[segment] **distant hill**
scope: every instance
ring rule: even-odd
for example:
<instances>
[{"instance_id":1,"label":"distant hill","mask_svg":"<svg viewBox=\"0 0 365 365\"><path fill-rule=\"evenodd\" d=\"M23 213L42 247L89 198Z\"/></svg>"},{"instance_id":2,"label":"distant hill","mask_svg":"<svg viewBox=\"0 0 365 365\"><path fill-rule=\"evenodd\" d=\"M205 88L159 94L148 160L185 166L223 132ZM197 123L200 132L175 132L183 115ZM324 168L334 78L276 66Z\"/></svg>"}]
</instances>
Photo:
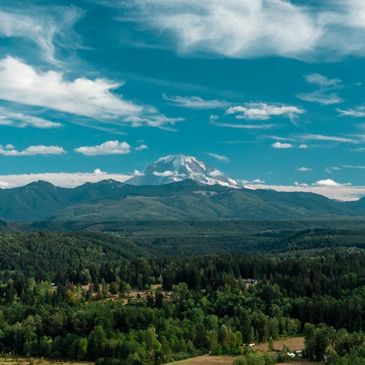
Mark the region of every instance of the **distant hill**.
<instances>
[{"instance_id":1,"label":"distant hill","mask_svg":"<svg viewBox=\"0 0 365 365\"><path fill-rule=\"evenodd\" d=\"M43 181L34 182L22 187L0 190L0 220L6 221L31 222L41 221L56 222L74 222L70 226L81 226L77 222L85 222L98 223L114 221L140 221L193 220L206 221L229 220L280 220L327 219L353 217L365 217L365 198L355 202L338 202L317 194L300 192L278 192L271 190L256 190L244 188L240 182L225 175L220 171L205 164L193 156L171 155L159 159L125 183L112 180L106 180L96 183L89 183L73 188L62 188ZM0 227L3 231L12 230L11 226L3 223Z\"/></svg>"},{"instance_id":2,"label":"distant hill","mask_svg":"<svg viewBox=\"0 0 365 365\"><path fill-rule=\"evenodd\" d=\"M115 220L218 220L222 219L263 220L306 219L365 216L365 201L353 202L338 202L316 194L295 192L290 193L267 190L254 190L242 188L231 188L218 185L208 185L189 180L174 183L159 185L142 186L126 184L111 180L106 180L96 183L88 183L72 189L58 187L43 181L35 182L23 187L0 190L0 220L29 221L51 220L56 221L86 221L97 222Z\"/></svg>"}]
</instances>

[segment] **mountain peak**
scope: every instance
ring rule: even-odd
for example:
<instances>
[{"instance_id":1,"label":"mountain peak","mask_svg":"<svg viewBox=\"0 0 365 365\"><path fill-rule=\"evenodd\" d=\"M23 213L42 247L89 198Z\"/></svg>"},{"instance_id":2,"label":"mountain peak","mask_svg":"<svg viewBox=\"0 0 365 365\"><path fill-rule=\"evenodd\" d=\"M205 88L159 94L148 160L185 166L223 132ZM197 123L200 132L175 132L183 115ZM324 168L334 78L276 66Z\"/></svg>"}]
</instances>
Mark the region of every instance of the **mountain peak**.
<instances>
[{"instance_id":1,"label":"mountain peak","mask_svg":"<svg viewBox=\"0 0 365 365\"><path fill-rule=\"evenodd\" d=\"M182 154L178 154L174 155L169 155L160 158L146 168L143 174L137 175L127 181L128 184L137 185L159 185L188 180L192 180L205 185L216 185L216 184L232 188L238 188L239 186L237 181L226 176L220 171L207 165L195 157Z\"/></svg>"},{"instance_id":2,"label":"mountain peak","mask_svg":"<svg viewBox=\"0 0 365 365\"><path fill-rule=\"evenodd\" d=\"M43 180L39 180L31 182L23 187L28 188L43 188L41 189L48 188L57 188L53 184L47 181Z\"/></svg>"}]
</instances>

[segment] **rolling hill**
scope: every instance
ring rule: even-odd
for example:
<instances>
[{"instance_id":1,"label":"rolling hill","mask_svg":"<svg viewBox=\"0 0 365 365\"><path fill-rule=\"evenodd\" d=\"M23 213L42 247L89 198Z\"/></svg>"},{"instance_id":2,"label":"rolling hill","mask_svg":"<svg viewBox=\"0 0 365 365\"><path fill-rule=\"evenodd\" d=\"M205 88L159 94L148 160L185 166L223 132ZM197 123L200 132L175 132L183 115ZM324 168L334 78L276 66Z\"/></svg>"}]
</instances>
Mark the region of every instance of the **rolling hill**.
<instances>
[{"instance_id":1,"label":"rolling hill","mask_svg":"<svg viewBox=\"0 0 365 365\"><path fill-rule=\"evenodd\" d=\"M38 221L42 220L63 221L90 221L95 222L117 220L216 220L224 219L261 220L275 220L317 218L325 218L365 216L365 205L363 201L347 203L334 201L319 195L308 193L288 193L265 190L258 190L229 188L218 185L203 185L191 180L161 185L141 186L125 184L111 180L107 180L97 183L88 183L73 189L57 187L42 181L32 183L26 186L13 189L0 190L0 219L4 220L25 221Z\"/></svg>"}]
</instances>

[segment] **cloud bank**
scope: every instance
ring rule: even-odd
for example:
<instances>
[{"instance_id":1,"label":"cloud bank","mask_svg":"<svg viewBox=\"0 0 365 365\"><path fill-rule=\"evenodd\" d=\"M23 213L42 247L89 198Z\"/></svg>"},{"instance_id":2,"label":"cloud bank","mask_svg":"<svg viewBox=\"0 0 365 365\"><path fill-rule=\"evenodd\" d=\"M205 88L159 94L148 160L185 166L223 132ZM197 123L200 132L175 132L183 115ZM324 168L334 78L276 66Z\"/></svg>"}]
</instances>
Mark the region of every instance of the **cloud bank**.
<instances>
[{"instance_id":1,"label":"cloud bank","mask_svg":"<svg viewBox=\"0 0 365 365\"><path fill-rule=\"evenodd\" d=\"M56 172L48 173L15 174L13 175L0 175L0 188L8 188L20 186L23 186L32 182L41 180L43 181L47 181L57 186L72 188L83 184L87 182L95 183L107 179L111 179L122 182L127 180L132 176L124 174L115 174L104 172L99 169L95 169L94 172L80 172L70 173L64 172L54 173Z\"/></svg>"}]
</instances>

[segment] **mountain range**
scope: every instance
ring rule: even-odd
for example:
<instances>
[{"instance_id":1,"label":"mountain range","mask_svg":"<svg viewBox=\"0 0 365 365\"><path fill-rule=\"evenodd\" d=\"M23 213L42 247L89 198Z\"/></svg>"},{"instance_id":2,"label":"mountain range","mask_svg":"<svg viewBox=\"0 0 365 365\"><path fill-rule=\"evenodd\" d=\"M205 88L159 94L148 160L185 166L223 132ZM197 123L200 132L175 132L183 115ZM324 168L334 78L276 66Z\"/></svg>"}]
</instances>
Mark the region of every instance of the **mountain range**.
<instances>
[{"instance_id":1,"label":"mountain range","mask_svg":"<svg viewBox=\"0 0 365 365\"><path fill-rule=\"evenodd\" d=\"M87 221L91 222L153 220L218 220L222 219L259 220L276 220L311 219L365 216L365 198L355 202L340 202L312 193L293 192L289 193L269 190L254 190L241 187L239 182L226 176L216 169L207 166L193 156L174 155L162 158L146 168L143 174L138 174L124 184L113 180L106 180L96 183L89 183L73 188L62 188L43 181L34 182L22 187L0 190L0 219L19 221Z\"/></svg>"}]
</instances>

